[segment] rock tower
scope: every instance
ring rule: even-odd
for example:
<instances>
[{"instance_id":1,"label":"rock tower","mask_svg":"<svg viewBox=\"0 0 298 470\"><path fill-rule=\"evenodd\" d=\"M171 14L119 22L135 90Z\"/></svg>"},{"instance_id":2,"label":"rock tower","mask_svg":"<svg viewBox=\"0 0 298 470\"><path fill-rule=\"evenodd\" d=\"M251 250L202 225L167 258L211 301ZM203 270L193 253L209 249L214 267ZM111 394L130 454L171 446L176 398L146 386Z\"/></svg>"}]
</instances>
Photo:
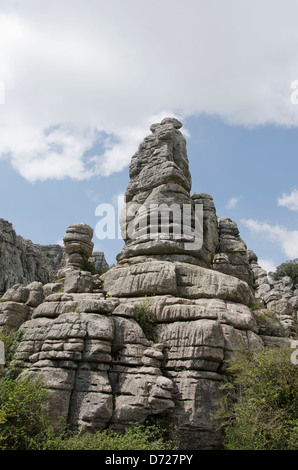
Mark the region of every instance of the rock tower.
<instances>
[{"instance_id":1,"label":"rock tower","mask_svg":"<svg viewBox=\"0 0 298 470\"><path fill-rule=\"evenodd\" d=\"M54 423L62 416L73 429L125 429L131 421L145 423L149 418L167 416L177 427L181 449L221 449L223 440L213 415L222 392L220 386L227 377L226 360L232 358L237 348L261 348L269 344L287 342L298 307L298 292L288 281L272 287L258 264L256 255L247 248L235 223L229 219L217 217L212 197L207 194L190 194L191 184L185 140L180 130L182 124L175 119L169 118L151 126L151 131L132 158L130 168L130 180L126 193L126 205L120 221L125 244L116 264L99 278L86 271L86 258L92 254L92 229L84 224L75 224L68 228L64 240L67 257L65 266L59 271L59 293L56 285L23 287L18 285L6 293L0 306L0 327L21 328L24 333L15 355L14 364L24 374L37 374L42 376L51 392L49 411ZM272 329L260 326L251 307L258 300L266 316L266 305L272 305L277 312L282 312L284 324Z\"/></svg>"}]
</instances>

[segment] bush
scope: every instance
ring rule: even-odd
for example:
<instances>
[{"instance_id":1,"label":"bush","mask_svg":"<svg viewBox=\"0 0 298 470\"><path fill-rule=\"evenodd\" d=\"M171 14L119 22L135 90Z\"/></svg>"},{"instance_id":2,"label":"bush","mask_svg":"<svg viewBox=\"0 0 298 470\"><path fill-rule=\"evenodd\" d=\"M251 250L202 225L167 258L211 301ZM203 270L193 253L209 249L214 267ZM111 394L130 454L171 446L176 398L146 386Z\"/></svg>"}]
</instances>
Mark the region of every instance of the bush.
<instances>
[{"instance_id":1,"label":"bush","mask_svg":"<svg viewBox=\"0 0 298 470\"><path fill-rule=\"evenodd\" d=\"M48 424L45 412L43 410L48 394L40 381L29 376L22 376L14 380L4 378L0 380L0 449L5 450L26 450L34 448L34 440L45 434L48 428Z\"/></svg>"},{"instance_id":2,"label":"bush","mask_svg":"<svg viewBox=\"0 0 298 470\"><path fill-rule=\"evenodd\" d=\"M292 363L290 358L293 351L288 347L269 347L258 351L250 352L244 351L238 352L238 357L229 363L228 370L233 380L223 384L224 397L220 402L216 417L220 419L224 433L224 444L226 449L231 450L298 450L298 386L297 367Z\"/></svg>"},{"instance_id":3,"label":"bush","mask_svg":"<svg viewBox=\"0 0 298 470\"><path fill-rule=\"evenodd\" d=\"M294 285L298 285L298 258L296 258L296 259L288 261L284 263L277 267L275 272L270 272L269 274L273 280L273 281L277 281L282 279L283 277L288 276L292 279Z\"/></svg>"},{"instance_id":4,"label":"bush","mask_svg":"<svg viewBox=\"0 0 298 470\"><path fill-rule=\"evenodd\" d=\"M6 374L0 381L0 450L174 450L176 444L169 439L168 430L158 422L147 425L131 424L124 433L118 433L112 430L107 430L95 432L82 431L78 433L70 432L62 422L59 427L52 428L46 412L46 406L49 394L41 380L29 374L12 379Z\"/></svg>"},{"instance_id":5,"label":"bush","mask_svg":"<svg viewBox=\"0 0 298 470\"><path fill-rule=\"evenodd\" d=\"M57 436L48 440L43 448L49 450L174 450L176 446L171 442L166 442L159 431L155 426L148 426L136 424L131 424L126 430L123 435L112 430L105 430L92 433L87 431L82 431L78 433L72 433L66 437Z\"/></svg>"}]
</instances>

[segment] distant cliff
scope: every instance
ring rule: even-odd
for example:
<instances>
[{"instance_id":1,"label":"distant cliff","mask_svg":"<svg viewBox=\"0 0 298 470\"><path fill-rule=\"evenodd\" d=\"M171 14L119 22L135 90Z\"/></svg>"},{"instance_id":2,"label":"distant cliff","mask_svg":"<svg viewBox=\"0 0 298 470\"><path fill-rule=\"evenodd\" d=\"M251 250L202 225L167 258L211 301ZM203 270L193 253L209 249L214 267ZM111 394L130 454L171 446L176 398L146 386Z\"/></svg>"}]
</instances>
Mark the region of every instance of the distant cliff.
<instances>
[{"instance_id":1,"label":"distant cliff","mask_svg":"<svg viewBox=\"0 0 298 470\"><path fill-rule=\"evenodd\" d=\"M22 284L26 285L34 281L38 281L44 284L56 279L57 272L63 263L65 256L64 247L57 244L51 245L43 245L35 244L31 241L23 238L16 233L11 223L5 220L0 218L0 295L15 284ZM109 267L102 252L93 252L92 259L96 269L104 271Z\"/></svg>"}]
</instances>

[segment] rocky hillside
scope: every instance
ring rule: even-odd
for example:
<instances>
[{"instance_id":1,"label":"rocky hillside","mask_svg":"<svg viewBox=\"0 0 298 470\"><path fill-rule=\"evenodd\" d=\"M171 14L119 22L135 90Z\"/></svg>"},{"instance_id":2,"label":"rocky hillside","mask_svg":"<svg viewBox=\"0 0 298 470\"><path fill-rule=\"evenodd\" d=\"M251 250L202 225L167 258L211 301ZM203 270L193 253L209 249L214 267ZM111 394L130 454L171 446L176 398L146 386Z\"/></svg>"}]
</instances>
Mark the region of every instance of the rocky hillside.
<instances>
[{"instance_id":1,"label":"rocky hillside","mask_svg":"<svg viewBox=\"0 0 298 470\"><path fill-rule=\"evenodd\" d=\"M222 438L213 415L222 392L220 386L227 377L226 359L232 359L238 347L251 349L288 342L297 319L298 293L287 278L271 286L266 274L260 267L256 256L241 238L236 223L227 218L218 218L212 197L206 194L190 193L191 185L185 140L180 130L182 124L175 119L168 118L150 127L152 132L145 140L131 160L130 181L126 193L128 214L122 214L120 222L126 245L118 256L116 265L100 276L85 270L85 261L93 254L92 228L84 224L71 224L64 237L65 255L62 267L57 271L57 282L44 285L38 281L25 286L16 285L5 293L0 304L0 330L24 332L15 354L14 365L23 374L41 374L50 390L49 412L54 424L64 417L72 429L124 429L132 422L144 423L149 418L166 417L176 425L181 449L222 449ZM152 239L145 236L151 228L151 220L143 209L162 204L176 204L176 208L190 208L187 231L182 232L178 219L171 218L169 237L164 237L162 218L153 213L154 227ZM201 244L190 236L198 214L202 216L203 239ZM131 209L138 203L144 207L138 213Z\"/></svg>"},{"instance_id":2,"label":"rocky hillside","mask_svg":"<svg viewBox=\"0 0 298 470\"><path fill-rule=\"evenodd\" d=\"M0 219L0 295L11 287L16 284L29 284L35 280L44 284L48 283L56 279L57 272L64 262L65 256L64 247L57 244L53 245L41 245L32 243L32 242L17 235L11 223L3 219ZM102 252L93 252L91 261L92 261L96 270L103 272L109 267Z\"/></svg>"}]
</instances>

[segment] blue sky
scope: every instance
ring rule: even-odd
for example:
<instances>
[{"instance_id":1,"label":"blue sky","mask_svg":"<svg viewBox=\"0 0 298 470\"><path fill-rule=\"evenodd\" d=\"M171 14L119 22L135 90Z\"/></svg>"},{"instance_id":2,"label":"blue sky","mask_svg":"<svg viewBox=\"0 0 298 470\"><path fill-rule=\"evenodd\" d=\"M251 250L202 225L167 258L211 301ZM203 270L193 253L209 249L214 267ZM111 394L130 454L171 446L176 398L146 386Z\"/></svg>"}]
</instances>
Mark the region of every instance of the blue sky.
<instances>
[{"instance_id":1,"label":"blue sky","mask_svg":"<svg viewBox=\"0 0 298 470\"><path fill-rule=\"evenodd\" d=\"M96 0L27 1L0 2L0 81L5 88L4 103L0 105L0 217L12 222L17 233L37 243L48 244L61 240L68 225L83 221L95 228L98 221L95 210L99 203L115 204L118 195L123 194L129 180L128 167L131 157L144 137L150 133L149 126L167 116L176 116L183 122L192 179L192 192L206 192L213 196L218 216L234 219L248 247L256 252L262 265L269 270L286 260L298 257L298 165L297 161L298 135L298 106L292 98L291 83L298 79L298 31L297 26L298 6L296 1L254 1L231 0L207 2L199 0L176 1ZM123 244L122 240L99 240L94 236L95 249L104 251L108 262L113 263Z\"/></svg>"}]
</instances>

